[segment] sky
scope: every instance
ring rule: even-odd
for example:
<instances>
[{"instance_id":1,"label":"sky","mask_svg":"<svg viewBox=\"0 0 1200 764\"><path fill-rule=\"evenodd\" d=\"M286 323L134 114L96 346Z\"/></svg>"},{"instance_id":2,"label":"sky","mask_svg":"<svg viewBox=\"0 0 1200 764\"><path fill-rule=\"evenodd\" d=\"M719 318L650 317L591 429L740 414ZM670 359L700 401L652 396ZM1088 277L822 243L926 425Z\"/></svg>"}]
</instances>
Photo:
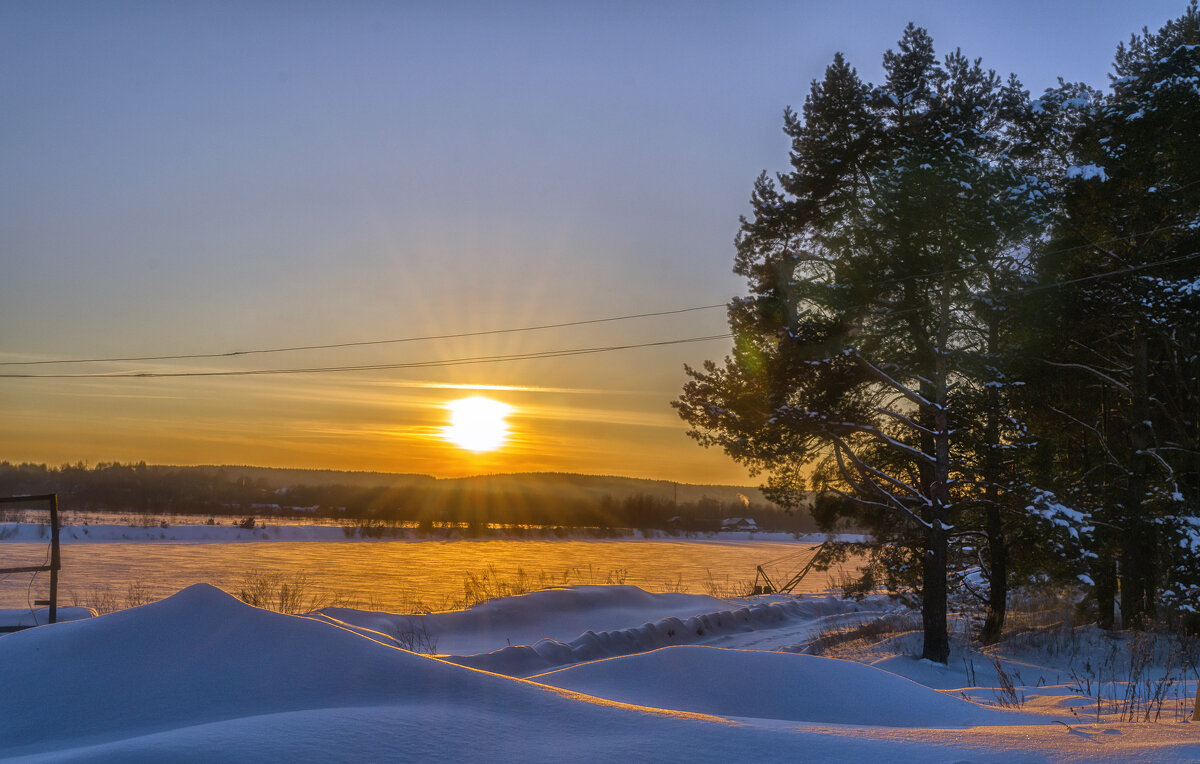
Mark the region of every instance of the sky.
<instances>
[{"instance_id":1,"label":"sky","mask_svg":"<svg viewBox=\"0 0 1200 764\"><path fill-rule=\"evenodd\" d=\"M957 48L1003 75L1014 72L1035 95L1062 78L1104 87L1117 43L1182 14L1184 0L1033 2L420 2L0 3L0 363L0 374L57 375L0 379L0 461L227 464L423 473L442 477L537 470L619 475L700 483L754 483L743 467L691 440L670 404L687 380L683 367L726 355L728 338L566 356L446 365L444 361L667 342L723 335L727 328L722 305L744 290L732 269L733 241L756 175L787 165L782 110L799 106L838 50L871 82L882 78L881 59L911 21L929 30L940 55ZM511 406L507 446L492 452L469 452L442 438L451 400L481 394ZM204 358L27 365L31 361L213 354L401 339L412 341ZM382 365L394 368L311 373L88 379L76 375L320 369ZM686 312L583 324L577 322L670 311Z\"/></svg>"}]
</instances>

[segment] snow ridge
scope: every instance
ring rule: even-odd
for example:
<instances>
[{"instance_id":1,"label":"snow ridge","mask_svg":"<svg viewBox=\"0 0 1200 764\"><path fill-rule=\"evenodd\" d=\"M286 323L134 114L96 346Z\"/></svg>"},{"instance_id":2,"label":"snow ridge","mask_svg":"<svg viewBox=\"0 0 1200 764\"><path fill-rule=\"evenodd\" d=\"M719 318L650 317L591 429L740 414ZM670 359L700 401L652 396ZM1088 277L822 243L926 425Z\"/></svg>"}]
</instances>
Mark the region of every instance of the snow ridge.
<instances>
[{"instance_id":1,"label":"snow ridge","mask_svg":"<svg viewBox=\"0 0 1200 764\"><path fill-rule=\"evenodd\" d=\"M587 631L570 642L543 639L531 645L512 645L490 652L467 656L441 656L446 660L461 665L516 677L526 677L558 667L582 662L646 652L664 647L708 642L719 635L775 628L794 620L819 618L832 612L854 612L862 609L855 603L846 603L830 598L826 600L809 599L749 604L741 608L711 612L684 618L668 617L653 623L648 622L636 627L607 631Z\"/></svg>"}]
</instances>

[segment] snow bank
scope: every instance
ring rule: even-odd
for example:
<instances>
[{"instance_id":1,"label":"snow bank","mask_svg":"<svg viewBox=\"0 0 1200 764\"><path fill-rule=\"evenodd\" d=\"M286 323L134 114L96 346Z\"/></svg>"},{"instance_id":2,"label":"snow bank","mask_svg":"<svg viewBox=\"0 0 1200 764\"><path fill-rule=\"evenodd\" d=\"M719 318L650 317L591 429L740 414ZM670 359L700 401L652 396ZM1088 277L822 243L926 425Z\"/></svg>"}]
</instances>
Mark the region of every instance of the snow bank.
<instances>
[{"instance_id":1,"label":"snow bank","mask_svg":"<svg viewBox=\"0 0 1200 764\"><path fill-rule=\"evenodd\" d=\"M633 586L600 586L578 585L547 590L490 601L463 611L423 615L401 615L330 607L312 614L342 626L387 635L420 635L428 648L446 660L495 673L524 677L569 664L653 650L664 646L711 642L729 636L798 626L790 644L800 642L817 630L822 619L853 614L880 614L898 607L884 596L869 597L860 602L828 596L757 596L750 602L676 593L654 594Z\"/></svg>"},{"instance_id":2,"label":"snow bank","mask_svg":"<svg viewBox=\"0 0 1200 764\"><path fill-rule=\"evenodd\" d=\"M49 624L49 607L44 607L32 608L0 609L0 627L29 627ZM72 621L96 616L95 609L84 607L69 607L57 607L56 618L57 622Z\"/></svg>"},{"instance_id":3,"label":"snow bank","mask_svg":"<svg viewBox=\"0 0 1200 764\"><path fill-rule=\"evenodd\" d=\"M440 761L605 762L622 760L795 762L886 761L890 762L1180 761L1200 759L1200 728L1193 724L1087 725L1078 719L1039 713L1016 714L977 706L866 665L791 654L685 646L577 665L524 681L397 649L383 635L321 618L282 615L249 607L210 586L197 584L162 602L94 618L36 627L0 638L0 759L22 761ZM847 607L809 597L796 603L812 609L794 611L780 598L704 613L687 613L712 604L703 598L648 594L630 587L581 587L492 603L453 625L465 631L474 623L502 623L517 633L538 633L522 619L567 630L582 613L606 614L612 623L672 611L681 613L613 632L586 630L580 639L626 631L630 648L667 623L706 629L706 637L747 646L761 639L783 649L824 624L855 616ZM562 606L562 619L538 610Z\"/></svg>"},{"instance_id":4,"label":"snow bank","mask_svg":"<svg viewBox=\"0 0 1200 764\"><path fill-rule=\"evenodd\" d=\"M423 541L429 539L416 537L412 529L387 527L383 536L362 535L361 528L348 523L350 534L340 525L290 524L260 518L255 527L248 529L235 525L179 524L162 525L96 524L63 525L60 532L62 543L153 542L224 543L244 541ZM653 540L684 540L695 543L713 542L760 541L783 543L799 542L820 543L828 537L823 534L808 534L797 537L784 532L724 532L683 539L658 531L651 536ZM0 523L0 541L27 542L47 542L50 534L49 525L34 523L11 523ZM597 540L582 533L574 535L568 532L561 540ZM837 540L860 541L866 537L853 534L836 535ZM614 540L627 541L643 537L640 533ZM508 538L502 530L498 530L494 538ZM449 538L459 538L457 531L451 529Z\"/></svg>"},{"instance_id":5,"label":"snow bank","mask_svg":"<svg viewBox=\"0 0 1200 764\"><path fill-rule=\"evenodd\" d=\"M420 627L437 640L438 653L455 655L470 655L489 652L511 645L530 645L541 640L570 640L590 630L606 631L641 625L647 621L665 616L686 617L726 609L726 601L707 596L676 593L652 594L634 586L601 586L581 585L539 591L485 602L463 611L405 616L341 608L326 608L313 615L388 634Z\"/></svg>"},{"instance_id":6,"label":"snow bank","mask_svg":"<svg viewBox=\"0 0 1200 764\"><path fill-rule=\"evenodd\" d=\"M83 525L64 525L60 530L60 541L65 544L74 543L147 542L207 542L222 543L244 541L338 541L357 540L357 536L349 538L340 526L316 525L260 525L249 530L232 525L170 525L164 528L159 525L139 526L112 524ZM48 542L50 535L49 526L30 523L0 523L0 541L23 542Z\"/></svg>"},{"instance_id":7,"label":"snow bank","mask_svg":"<svg viewBox=\"0 0 1200 764\"><path fill-rule=\"evenodd\" d=\"M650 651L666 646L710 642L722 636L778 628L795 620L809 624L824 615L859 611L860 605L828 597L755 603L730 610L727 602L716 600L722 607L716 611L710 608L689 616L685 613L616 630L588 629L572 640L564 642L549 638L513 644L485 654L447 656L447 660L463 665L513 676L528 676L568 664Z\"/></svg>"},{"instance_id":8,"label":"snow bank","mask_svg":"<svg viewBox=\"0 0 1200 764\"><path fill-rule=\"evenodd\" d=\"M10 748L64 736L64 720L70 720L69 736L84 741L142 733L176 725L191 725L264 712L383 702L397 698L396 684L406 688L409 699L426 691L415 688L447 685L434 662L371 642L354 634L308 620L255 609L206 584L188 588L167 600L97 618L28 630L3 637L0 685L6 689L0 702L0 739ZM27 712L40 706L54 712L41 715Z\"/></svg>"},{"instance_id":9,"label":"snow bank","mask_svg":"<svg viewBox=\"0 0 1200 764\"><path fill-rule=\"evenodd\" d=\"M841 741L780 730L734 725L718 718L626 706L519 680L476 671L396 649L319 620L283 615L251 608L210 586L197 584L162 602L91 619L40 627L0 638L0 758L25 756L108 761L153 760L238 761L287 759L291 761L440 760L605 761L646 758L751 757L763 761L793 761L804 752L820 751L829 760L895 751L895 744Z\"/></svg>"},{"instance_id":10,"label":"snow bank","mask_svg":"<svg viewBox=\"0 0 1200 764\"><path fill-rule=\"evenodd\" d=\"M989 708L943 694L893 674L862 664L808 655L723 649L703 646L677 646L626 657L596 661L532 677L534 681L628 703L724 716L872 726L942 728L1039 722L1032 717ZM754 677L753 686L747 684L746 677Z\"/></svg>"}]
</instances>

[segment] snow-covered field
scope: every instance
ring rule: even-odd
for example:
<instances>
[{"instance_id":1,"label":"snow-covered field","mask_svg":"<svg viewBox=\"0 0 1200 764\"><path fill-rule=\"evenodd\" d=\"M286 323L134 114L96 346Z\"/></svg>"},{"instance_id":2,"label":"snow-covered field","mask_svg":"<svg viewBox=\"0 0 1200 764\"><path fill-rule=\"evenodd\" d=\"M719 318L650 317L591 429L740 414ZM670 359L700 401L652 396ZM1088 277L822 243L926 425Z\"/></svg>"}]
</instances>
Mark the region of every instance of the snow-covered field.
<instances>
[{"instance_id":1,"label":"snow-covered field","mask_svg":"<svg viewBox=\"0 0 1200 764\"><path fill-rule=\"evenodd\" d=\"M908 658L913 636L900 635L860 655L861 663L797 653L806 643L833 629L908 615L881 597L855 602L816 596L726 600L687 594L652 594L630 586L578 586L495 600L461 612L403 615L336 609L301 618L255 609L210 586L197 584L159 602L111 614L20 631L0 638L0 757L20 761L835 761L839 762L1200 761L1200 724L1189 722L1196 677L1175 684L1157 723L1122 723L1115 707L1094 697L1120 696L1110 676L1089 680L1114 652L1113 639L1082 630L1066 650L1031 649L1004 656L998 671L982 653L956 653L947 667ZM1004 676L1017 676L1021 708L999 708Z\"/></svg>"},{"instance_id":2,"label":"snow-covered field","mask_svg":"<svg viewBox=\"0 0 1200 764\"><path fill-rule=\"evenodd\" d=\"M193 523L177 524L81 523L62 525L61 541L68 544L126 542L225 543L256 541L312 542L385 541L422 538L414 529L388 526L383 534L377 536L363 535L359 527L309 523L257 521L253 528L243 528L231 523L212 525ZM690 538L719 539L723 541L768 541L789 542L797 540L818 543L828 538L828 534L811 534L798 536L783 532L724 531L719 533L693 534ZM48 542L50 533L47 525L30 522L0 522L0 541L17 542ZM440 538L451 540L463 537L459 531L440 529L443 534ZM835 537L846 541L862 537L852 534L841 534ZM676 537L660 531L655 538L672 539ZM642 531L630 531L630 537L642 538ZM496 531L494 537L505 538L505 531ZM578 538L588 538L581 533Z\"/></svg>"},{"instance_id":3,"label":"snow-covered field","mask_svg":"<svg viewBox=\"0 0 1200 764\"><path fill-rule=\"evenodd\" d=\"M283 524L257 522L254 528L241 528L234 524L212 525L194 523L161 525L156 523L138 524L109 523L101 523L64 525L61 530L62 543L148 542L225 543L244 541L345 541L359 536L350 536L339 526L331 525L288 523ZM49 538L49 526L28 522L0 523L0 541L23 542L46 542Z\"/></svg>"}]
</instances>

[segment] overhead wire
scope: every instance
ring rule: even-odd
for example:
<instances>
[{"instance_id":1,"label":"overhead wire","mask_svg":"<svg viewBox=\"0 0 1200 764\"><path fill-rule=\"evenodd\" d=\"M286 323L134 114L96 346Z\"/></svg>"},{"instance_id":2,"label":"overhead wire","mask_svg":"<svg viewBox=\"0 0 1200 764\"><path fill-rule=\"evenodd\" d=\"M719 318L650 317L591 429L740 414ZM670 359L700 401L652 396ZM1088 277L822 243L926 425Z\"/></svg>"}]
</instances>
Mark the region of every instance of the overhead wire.
<instances>
[{"instance_id":1,"label":"overhead wire","mask_svg":"<svg viewBox=\"0 0 1200 764\"><path fill-rule=\"evenodd\" d=\"M1121 275L1151 268L1200 258L1200 253L1192 253L1187 255L1132 266L1122 269L1084 276L1066 280L1028 286L1009 291L1008 294L1019 294L1066 286L1116 275Z\"/></svg>"},{"instance_id":2,"label":"overhead wire","mask_svg":"<svg viewBox=\"0 0 1200 764\"><path fill-rule=\"evenodd\" d=\"M1185 224L1173 224L1167 226L1163 226L1146 231L1108 239L1097 242L1089 242L1046 252L1039 253L1039 257L1047 257L1095 247L1102 244L1110 244L1145 237L1164 231L1191 227ZM902 283L927 278L965 273L975 270L980 267L980 262L961 267L896 277L872 282L866 285L876 287Z\"/></svg>"},{"instance_id":3,"label":"overhead wire","mask_svg":"<svg viewBox=\"0 0 1200 764\"><path fill-rule=\"evenodd\" d=\"M720 334L652 342L565 349L517 354L467 357L426 361L292 368L163 372L134 371L68 374L16 373L0 373L0 379L115 379L254 376L327 373L449 367L455 366L576 356L650 347L657 347L733 338L731 333ZM1200 258L1200 252L1047 284L1038 284L1005 291L1006 296L1070 285ZM428 337L434 339L471 336L594 323L682 313L726 306L722 304L601 319L545 325L538 327ZM237 352L230 354L192 354L167 357L150 357L129 360L157 360L192 359L245 354ZM295 348L290 349L319 349L379 344L411 340L382 340ZM891 311L887 314L893 317L918 310L911 308L900 311ZM256 352L280 352L285 349L275 349ZM121 359L101 359L114 362ZM72 362L86 362L81 359Z\"/></svg>"},{"instance_id":4,"label":"overhead wire","mask_svg":"<svg viewBox=\"0 0 1200 764\"><path fill-rule=\"evenodd\" d=\"M1164 265L1168 265L1200 258L1200 253L1192 253L1187 255L1135 265L1120 269L1059 281L1035 284L999 292L997 296L1006 297L1063 287L1085 282L1126 274ZM915 307L901 310L886 311L885 315L889 317L895 317L921 311L925 309Z\"/></svg>"},{"instance_id":5,"label":"overhead wire","mask_svg":"<svg viewBox=\"0 0 1200 764\"><path fill-rule=\"evenodd\" d=\"M25 366L92 363L214 359L251 355L358 347L474 337L552 329L680 314L726 307L724 303L710 305L696 306L678 309L511 328L384 339L230 351L222 352L143 356L53 359L26 361L0 361L0 366Z\"/></svg>"},{"instance_id":6,"label":"overhead wire","mask_svg":"<svg viewBox=\"0 0 1200 764\"><path fill-rule=\"evenodd\" d=\"M274 375L349 372L425 368L441 368L454 366L566 357L611 352L623 350L684 344L732 338L732 333L719 334L642 343L556 350L491 356L479 356L427 361L296 368L162 372L139 371L65 374L19 373L0 373L0 378L13 379L131 379L156 378L257 376Z\"/></svg>"},{"instance_id":7,"label":"overhead wire","mask_svg":"<svg viewBox=\"0 0 1200 764\"><path fill-rule=\"evenodd\" d=\"M316 367L166 372L131 371L90 373L0 373L0 379L81 379L211 377L325 373L421 368L430 368L583 355L639 348L682 344L731 338L732 334L723 334L652 342L533 352L522 354L471 357L426 361ZM676 309L509 328L395 338L229 351L223 352L136 356L0 361L0 366L20 366L212 359L291 352L347 348L465 338L563 328L681 314L728 307L724 302ZM1200 252L1067 280L1032 285L1004 291L1006 295L1014 295L1075 284L1185 261L1200 257ZM973 265L948 270L875 281L874 286L884 286L911 280L963 273L978 267ZM1053 251L1045 254L1058 254L1092 246L1137 238L1183 226L1171 225L1140 233ZM917 307L887 313L892 316L913 312Z\"/></svg>"}]
</instances>

